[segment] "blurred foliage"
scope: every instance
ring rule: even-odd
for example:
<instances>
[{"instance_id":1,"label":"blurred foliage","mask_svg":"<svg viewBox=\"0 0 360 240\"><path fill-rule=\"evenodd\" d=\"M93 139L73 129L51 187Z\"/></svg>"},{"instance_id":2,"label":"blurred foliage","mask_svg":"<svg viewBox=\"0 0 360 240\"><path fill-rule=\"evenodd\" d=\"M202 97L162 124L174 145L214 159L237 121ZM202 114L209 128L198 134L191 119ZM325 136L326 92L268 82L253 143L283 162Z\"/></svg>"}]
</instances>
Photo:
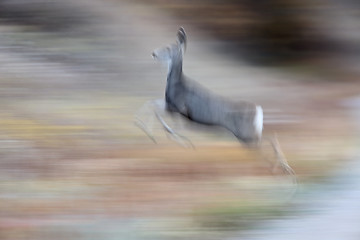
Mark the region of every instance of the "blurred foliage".
<instances>
[{"instance_id":1,"label":"blurred foliage","mask_svg":"<svg viewBox=\"0 0 360 240\"><path fill-rule=\"evenodd\" d=\"M251 1L247 0L236 1L232 0L197 0L193 1L181 0L168 1L164 0L136 0L144 4L158 8L179 18L182 22L199 27L204 32L229 43L227 49L220 49L230 54L245 56L250 61L256 63L275 63L314 57L325 52L333 51L334 45L333 40L325 37L318 25L319 18L324 23L318 15L326 10L328 2L314 3L310 1L288 0ZM92 21L93 13L85 10L70 1L65 4L50 1L32 0L2 0L0 4L0 21L11 22L38 28L48 31L70 31L75 28L77 33L85 28L78 28L88 21ZM122 0L117 0L120 4Z\"/></svg>"},{"instance_id":2,"label":"blurred foliage","mask_svg":"<svg viewBox=\"0 0 360 240\"><path fill-rule=\"evenodd\" d=\"M163 10L171 13L182 21L199 27L204 32L209 34L218 39L227 41L230 44L228 49L221 49L228 53L245 54L247 59L255 63L271 63L282 62L290 60L299 60L305 57L310 57L331 49L331 40L323 36L317 28L316 23L313 19L317 13L313 9L322 9L321 3L315 4L309 1L293 0L286 1L282 0L254 1L244 0L240 1L228 0L221 1L213 0L197 0L193 1L179 0L174 1L158 0L137 0L144 3L154 5Z\"/></svg>"},{"instance_id":3,"label":"blurred foliage","mask_svg":"<svg viewBox=\"0 0 360 240\"><path fill-rule=\"evenodd\" d=\"M57 31L71 30L75 26L81 25L90 20L91 13L82 10L80 7L76 7L76 4L69 2L66 4L59 2L53 1L31 0L2 0L0 3L0 21L7 23L16 23L21 25L25 25L33 27L52 32Z\"/></svg>"}]
</instances>

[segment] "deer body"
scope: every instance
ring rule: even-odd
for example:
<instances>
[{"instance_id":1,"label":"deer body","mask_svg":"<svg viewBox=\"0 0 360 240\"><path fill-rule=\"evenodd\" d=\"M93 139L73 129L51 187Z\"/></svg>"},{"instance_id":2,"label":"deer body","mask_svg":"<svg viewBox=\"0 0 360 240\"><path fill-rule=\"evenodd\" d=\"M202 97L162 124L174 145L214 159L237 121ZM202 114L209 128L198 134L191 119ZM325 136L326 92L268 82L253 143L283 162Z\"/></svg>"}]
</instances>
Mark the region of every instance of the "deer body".
<instances>
[{"instance_id":1,"label":"deer body","mask_svg":"<svg viewBox=\"0 0 360 240\"><path fill-rule=\"evenodd\" d=\"M166 110L170 112L176 112L181 114L190 120L201 124L222 126L234 134L237 139L242 142L248 144L256 144L257 147L261 148L261 139L263 127L263 112L261 107L253 103L246 101L233 101L213 93L194 81L185 76L182 70L183 55L186 47L186 35L184 29L180 28L177 34L177 42L168 46L154 50L152 56L156 59L167 64L168 70L165 97L165 102L161 99L145 103L141 111L150 104L154 109L155 115L167 132L178 142L184 146L193 146L187 138L175 132L164 120L158 110ZM269 139L276 155L278 161L274 167L273 172L279 165L286 172L292 176L293 184L297 186L296 176L294 170L288 165L275 134L273 139ZM155 143L156 141L148 127L141 119L137 117L135 122ZM295 187L293 194L297 191Z\"/></svg>"},{"instance_id":2,"label":"deer body","mask_svg":"<svg viewBox=\"0 0 360 240\"><path fill-rule=\"evenodd\" d=\"M180 28L177 35L177 43L164 48L157 49L152 54L154 58L167 63L168 69L167 82L165 96L166 107L169 112L178 112L190 120L201 124L222 126L230 131L241 141L245 143L257 143L261 138L263 123L263 115L262 108L250 102L244 101L235 102L213 93L196 82L190 79L183 74L182 67L183 54L185 50L186 42L186 35L184 29Z\"/></svg>"},{"instance_id":3,"label":"deer body","mask_svg":"<svg viewBox=\"0 0 360 240\"><path fill-rule=\"evenodd\" d=\"M194 81L185 76L182 70L183 56L186 45L186 35L184 29L180 28L177 34L177 42L169 46L157 49L152 54L153 58L167 64L168 68L167 80L165 96L165 101L161 100L152 101L144 104L144 108L150 103L154 109L155 115L161 123L165 130L177 141L184 146L193 146L187 138L176 133L164 120L158 110L166 110L170 112L176 112L181 114L190 120L201 124L222 126L234 134L239 141L248 144L254 144L261 149L260 141L261 141L263 126L263 112L261 107L253 103L246 101L233 101L213 93ZM288 164L275 135L273 139L269 139L276 155L278 161L273 170L279 165L286 172L291 175L295 186L297 186L297 182L295 172ZM155 143L156 141L146 124L138 117L136 123Z\"/></svg>"}]
</instances>

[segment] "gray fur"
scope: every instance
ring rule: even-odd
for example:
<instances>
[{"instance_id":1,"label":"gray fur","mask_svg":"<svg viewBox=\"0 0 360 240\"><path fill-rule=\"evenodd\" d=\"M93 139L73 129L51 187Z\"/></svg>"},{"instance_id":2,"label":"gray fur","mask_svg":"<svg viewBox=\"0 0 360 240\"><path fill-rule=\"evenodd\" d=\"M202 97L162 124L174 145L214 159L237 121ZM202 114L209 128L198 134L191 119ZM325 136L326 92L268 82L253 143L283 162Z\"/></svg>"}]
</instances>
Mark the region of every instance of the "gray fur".
<instances>
[{"instance_id":1,"label":"gray fur","mask_svg":"<svg viewBox=\"0 0 360 240\"><path fill-rule=\"evenodd\" d=\"M230 131L241 141L245 143L256 143L260 140L261 132L259 136L254 125L254 120L256 113L256 104L245 101L239 101L235 102L213 93L201 85L185 76L182 70L183 55L186 47L186 42L187 38L184 29L180 28L177 34L177 39L176 43L164 48L154 50L153 57L161 61L168 61L169 68L168 71L165 97L167 110L173 112L177 112L197 123L222 126Z\"/></svg>"}]
</instances>

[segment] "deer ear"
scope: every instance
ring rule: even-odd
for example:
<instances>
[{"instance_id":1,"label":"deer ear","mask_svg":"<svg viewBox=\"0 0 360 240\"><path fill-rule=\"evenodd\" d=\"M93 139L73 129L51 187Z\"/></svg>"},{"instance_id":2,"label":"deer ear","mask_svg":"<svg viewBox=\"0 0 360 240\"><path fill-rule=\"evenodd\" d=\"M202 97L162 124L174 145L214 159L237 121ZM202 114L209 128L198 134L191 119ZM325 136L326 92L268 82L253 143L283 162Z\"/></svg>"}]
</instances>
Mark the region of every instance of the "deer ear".
<instances>
[{"instance_id":1,"label":"deer ear","mask_svg":"<svg viewBox=\"0 0 360 240\"><path fill-rule=\"evenodd\" d=\"M185 31L183 27L180 27L177 33L177 41L180 46L181 46L182 52L183 53L185 52L186 48L187 41L187 37Z\"/></svg>"}]
</instances>

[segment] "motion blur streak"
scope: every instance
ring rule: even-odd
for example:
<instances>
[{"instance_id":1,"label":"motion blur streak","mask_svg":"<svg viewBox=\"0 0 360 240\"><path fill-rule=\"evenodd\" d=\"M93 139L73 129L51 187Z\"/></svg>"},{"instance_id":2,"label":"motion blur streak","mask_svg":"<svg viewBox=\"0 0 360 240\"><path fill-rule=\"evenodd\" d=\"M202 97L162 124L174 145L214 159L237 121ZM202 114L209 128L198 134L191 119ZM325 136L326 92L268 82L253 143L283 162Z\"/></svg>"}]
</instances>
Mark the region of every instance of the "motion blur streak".
<instances>
[{"instance_id":1,"label":"motion blur streak","mask_svg":"<svg viewBox=\"0 0 360 240\"><path fill-rule=\"evenodd\" d=\"M78 239L232 239L359 239L359 199L359 124L360 108L359 93L360 5L355 1L347 0L339 2L326 0L316 2L295 0L243 1L224 1L106 0L53 1L47 0L1 0L0 5L0 239ZM166 115L166 122L194 144L196 150L183 148L167 137L157 121L152 122L157 144L153 143L133 122L133 116L145 102L165 97L166 69L161 69L151 58L152 50L172 41L179 26L184 26L189 36L183 71L210 90L233 99L252 101L262 106L264 117L264 138L276 132L287 160L299 176L299 192L289 200L293 185L290 178L279 169L272 170L275 159L271 147L265 144L263 150L269 161L265 161L254 149L245 148L227 131L192 124L176 116ZM142 120L147 121L153 112L144 110Z\"/></svg>"}]
</instances>

